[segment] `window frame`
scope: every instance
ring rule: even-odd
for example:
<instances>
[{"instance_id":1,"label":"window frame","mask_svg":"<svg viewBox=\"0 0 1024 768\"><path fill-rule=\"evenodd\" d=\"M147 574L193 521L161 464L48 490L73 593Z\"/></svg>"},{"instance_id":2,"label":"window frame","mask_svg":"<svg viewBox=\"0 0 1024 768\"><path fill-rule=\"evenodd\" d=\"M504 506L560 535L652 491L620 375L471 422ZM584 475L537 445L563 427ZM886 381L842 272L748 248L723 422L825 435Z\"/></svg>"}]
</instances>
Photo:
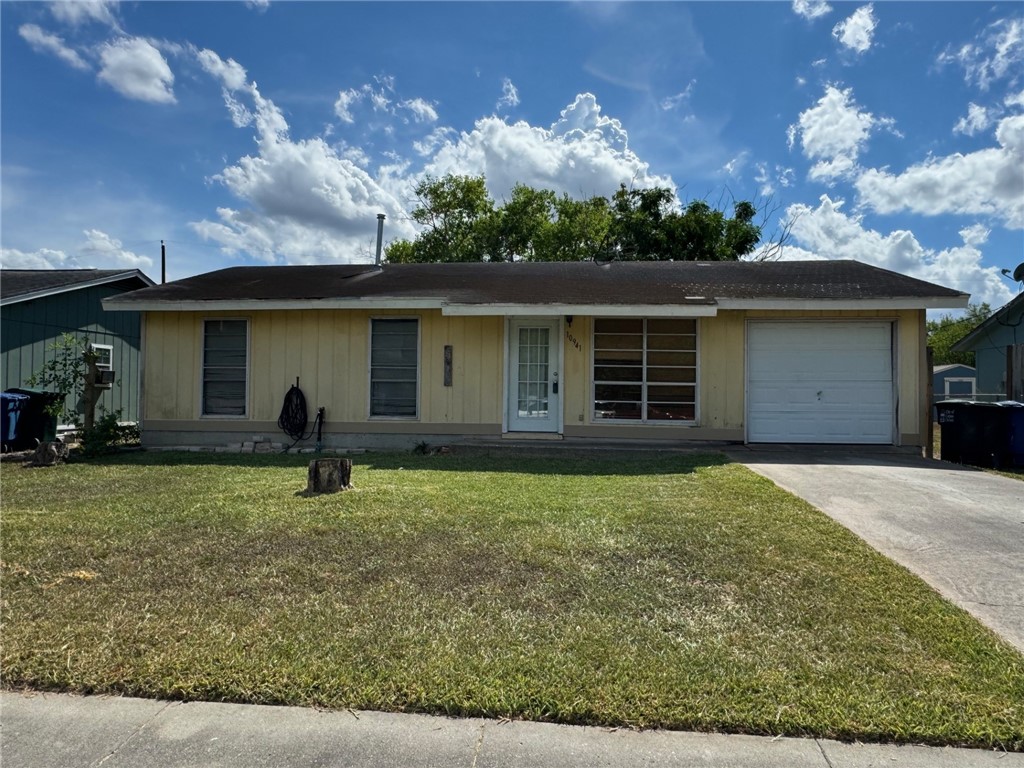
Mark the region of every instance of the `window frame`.
<instances>
[{"instance_id":1,"label":"window frame","mask_svg":"<svg viewBox=\"0 0 1024 768\"><path fill-rule=\"evenodd\" d=\"M199 383L199 415L201 419L249 420L251 416L250 404L251 396L250 390L251 384L251 356L252 352L251 335L251 319L247 317L205 317L201 319L200 334L200 360ZM244 396L244 412L241 414L205 413L206 359L206 332L207 324L213 322L244 322L246 331L245 338L245 358L244 373L245 377Z\"/></svg>"},{"instance_id":2,"label":"window frame","mask_svg":"<svg viewBox=\"0 0 1024 768\"><path fill-rule=\"evenodd\" d=\"M662 427L696 426L700 420L701 333L701 323L699 317L633 317L612 316L608 317L593 317L590 326L590 356L589 367L590 387L589 415L591 424L614 424ZM639 382L612 382L596 379L596 366L598 323L602 320L642 320L641 377ZM692 350L669 350L694 354L694 382L665 382L649 380L647 355L650 350L648 343L648 322L653 321L674 320L694 322L694 346ZM692 386L694 391L693 405L694 419L652 419L647 416L649 402L648 391L650 386ZM597 403L596 392L598 385L631 385L640 386L641 394L640 407L641 417L636 419L602 417L597 415ZM682 369L691 366L677 366Z\"/></svg>"},{"instance_id":3,"label":"window frame","mask_svg":"<svg viewBox=\"0 0 1024 768\"><path fill-rule=\"evenodd\" d=\"M418 421L421 417L422 349L422 318L418 315L383 315L370 317L368 323L367 366L367 420L396 421ZM373 352L374 326L377 321L412 321L416 323L416 366L415 395L415 415L404 415L374 414L373 409L373 389L374 379Z\"/></svg>"},{"instance_id":4,"label":"window frame","mask_svg":"<svg viewBox=\"0 0 1024 768\"><path fill-rule=\"evenodd\" d=\"M114 347L110 344L100 344L90 342L89 346L93 352L100 350L104 350L109 352L109 363L104 363L96 362L97 367L99 370L112 371L114 370L113 363L113 353Z\"/></svg>"}]
</instances>

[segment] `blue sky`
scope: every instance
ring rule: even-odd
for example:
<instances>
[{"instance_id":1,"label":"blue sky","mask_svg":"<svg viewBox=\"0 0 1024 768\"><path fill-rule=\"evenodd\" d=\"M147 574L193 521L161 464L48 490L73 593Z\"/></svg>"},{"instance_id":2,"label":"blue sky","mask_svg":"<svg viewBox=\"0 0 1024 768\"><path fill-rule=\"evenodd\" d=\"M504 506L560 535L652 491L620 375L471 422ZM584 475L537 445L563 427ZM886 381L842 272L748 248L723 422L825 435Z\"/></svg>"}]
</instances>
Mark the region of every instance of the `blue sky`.
<instances>
[{"instance_id":1,"label":"blue sky","mask_svg":"<svg viewBox=\"0 0 1024 768\"><path fill-rule=\"evenodd\" d=\"M682 200L768 200L766 234L787 227L791 233L782 258L853 258L953 287L1000 306L1019 288L999 274L1024 260L1024 11L1019 3L846 3L799 0L788 3L659 3L3 2L0 6L2 262L5 267L138 267L158 279L160 239L167 241L169 280L236 264L363 262L372 260L378 211L388 214L386 239L414 236L412 190L424 174L482 173L499 201L517 181L578 196L609 195L621 184L673 186Z\"/></svg>"}]
</instances>

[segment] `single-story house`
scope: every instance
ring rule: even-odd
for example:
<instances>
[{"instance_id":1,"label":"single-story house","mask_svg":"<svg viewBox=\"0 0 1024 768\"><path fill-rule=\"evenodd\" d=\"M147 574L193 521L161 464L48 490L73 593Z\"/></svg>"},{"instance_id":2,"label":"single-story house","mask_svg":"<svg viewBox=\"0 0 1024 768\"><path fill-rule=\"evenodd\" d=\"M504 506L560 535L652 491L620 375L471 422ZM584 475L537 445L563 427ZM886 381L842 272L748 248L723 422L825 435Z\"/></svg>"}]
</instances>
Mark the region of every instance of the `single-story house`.
<instances>
[{"instance_id":1,"label":"single-story house","mask_svg":"<svg viewBox=\"0 0 1024 768\"><path fill-rule=\"evenodd\" d=\"M0 273L0 369L3 389L19 388L54 355L51 347L65 332L88 340L99 354L98 368L113 372L113 384L101 396L97 406L109 412L121 411L121 420L137 421L139 409L139 357L141 317L138 312L107 312L101 303L105 299L154 285L153 281L138 269L122 270L76 269L66 270L36 270L2 269ZM69 395L68 408L75 409L79 404L70 401L73 395Z\"/></svg>"},{"instance_id":2,"label":"single-story house","mask_svg":"<svg viewBox=\"0 0 1024 768\"><path fill-rule=\"evenodd\" d=\"M1008 303L994 312L983 322L951 348L956 352L974 351L978 398L986 400L1000 400L1008 398L1013 387L1008 387L1007 374L1007 346L1024 344L1024 293L1020 293ZM1024 369L1016 372L1018 391L1024 391Z\"/></svg>"},{"instance_id":3,"label":"single-story house","mask_svg":"<svg viewBox=\"0 0 1024 768\"><path fill-rule=\"evenodd\" d=\"M145 445L220 444L283 437L276 423L289 387L298 380L311 410L326 408L325 447L395 446L483 437L685 440L924 445L928 420L925 310L967 306L966 294L856 261L780 262L451 263L445 264L234 267L110 298L105 307L143 313L143 441Z\"/></svg>"},{"instance_id":4,"label":"single-story house","mask_svg":"<svg viewBox=\"0 0 1024 768\"><path fill-rule=\"evenodd\" d=\"M933 399L935 403L951 399L959 399L974 400L976 393L976 368L963 364L958 363L933 366Z\"/></svg>"}]
</instances>

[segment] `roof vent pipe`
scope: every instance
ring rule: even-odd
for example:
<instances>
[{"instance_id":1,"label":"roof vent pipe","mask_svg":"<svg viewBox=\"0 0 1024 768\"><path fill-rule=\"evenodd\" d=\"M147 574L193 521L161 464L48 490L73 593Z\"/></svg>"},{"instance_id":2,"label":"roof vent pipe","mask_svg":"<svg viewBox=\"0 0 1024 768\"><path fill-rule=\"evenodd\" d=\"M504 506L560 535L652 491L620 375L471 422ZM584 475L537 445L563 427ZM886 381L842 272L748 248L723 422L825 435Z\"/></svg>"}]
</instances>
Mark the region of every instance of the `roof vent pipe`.
<instances>
[{"instance_id":1,"label":"roof vent pipe","mask_svg":"<svg viewBox=\"0 0 1024 768\"><path fill-rule=\"evenodd\" d=\"M377 216L378 221L375 265L381 267L382 249L384 222L386 217L384 213L378 213Z\"/></svg>"}]
</instances>

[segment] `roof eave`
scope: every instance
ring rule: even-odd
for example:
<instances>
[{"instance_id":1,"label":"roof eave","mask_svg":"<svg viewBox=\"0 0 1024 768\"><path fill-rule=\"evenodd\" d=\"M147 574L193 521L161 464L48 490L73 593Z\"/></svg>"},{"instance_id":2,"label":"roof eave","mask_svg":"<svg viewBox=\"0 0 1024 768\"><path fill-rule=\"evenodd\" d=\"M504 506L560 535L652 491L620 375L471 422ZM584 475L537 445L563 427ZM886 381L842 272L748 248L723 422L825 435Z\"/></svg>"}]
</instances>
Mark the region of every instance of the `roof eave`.
<instances>
[{"instance_id":1,"label":"roof eave","mask_svg":"<svg viewBox=\"0 0 1024 768\"><path fill-rule=\"evenodd\" d=\"M943 309L962 308L968 306L969 294L961 294L957 296L945 297L914 297L822 299L780 298L731 299L722 297L717 300L720 310L897 310L920 309Z\"/></svg>"},{"instance_id":2,"label":"roof eave","mask_svg":"<svg viewBox=\"0 0 1024 768\"><path fill-rule=\"evenodd\" d=\"M988 332L998 321L998 317L1001 313L1005 317L1019 304L1024 304L1024 291L995 311L974 329L963 338L951 346L951 352L970 352L975 350L975 342Z\"/></svg>"},{"instance_id":3,"label":"roof eave","mask_svg":"<svg viewBox=\"0 0 1024 768\"><path fill-rule=\"evenodd\" d=\"M139 270L129 270L118 274L83 282L49 288L0 299L0 306L5 306L31 300L89 288L129 279L138 278L149 287L156 286L155 282Z\"/></svg>"}]
</instances>

